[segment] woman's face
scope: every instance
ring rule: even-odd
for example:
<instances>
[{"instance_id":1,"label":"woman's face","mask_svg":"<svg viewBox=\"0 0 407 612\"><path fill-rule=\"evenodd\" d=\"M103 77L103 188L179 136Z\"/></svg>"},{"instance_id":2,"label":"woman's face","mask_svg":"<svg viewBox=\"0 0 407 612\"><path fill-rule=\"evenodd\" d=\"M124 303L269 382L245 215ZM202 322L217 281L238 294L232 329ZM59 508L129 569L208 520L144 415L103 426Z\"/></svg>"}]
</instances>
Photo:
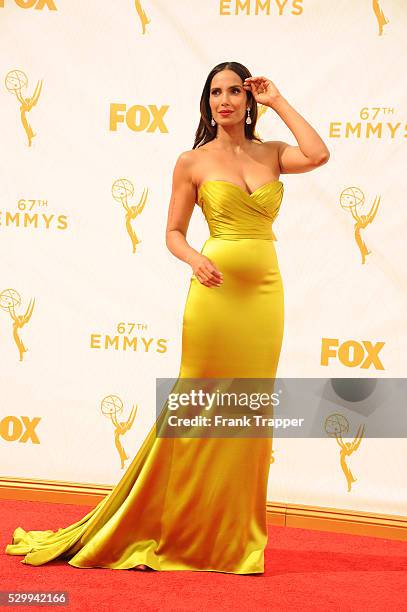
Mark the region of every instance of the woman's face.
<instances>
[{"instance_id":1,"label":"woman's face","mask_svg":"<svg viewBox=\"0 0 407 612\"><path fill-rule=\"evenodd\" d=\"M226 69L217 73L212 79L209 92L209 102L212 116L217 123L225 126L235 124L242 121L245 117L247 105L247 94L240 76L231 70ZM222 111L231 111L227 114L222 114Z\"/></svg>"}]
</instances>

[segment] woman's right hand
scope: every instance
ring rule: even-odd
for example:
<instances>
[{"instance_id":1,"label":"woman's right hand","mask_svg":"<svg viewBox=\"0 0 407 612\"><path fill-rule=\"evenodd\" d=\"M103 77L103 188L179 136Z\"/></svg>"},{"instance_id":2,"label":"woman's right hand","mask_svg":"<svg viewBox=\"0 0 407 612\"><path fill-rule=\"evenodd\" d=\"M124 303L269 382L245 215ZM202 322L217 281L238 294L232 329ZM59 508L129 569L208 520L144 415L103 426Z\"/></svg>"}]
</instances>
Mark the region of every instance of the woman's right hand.
<instances>
[{"instance_id":1,"label":"woman's right hand","mask_svg":"<svg viewBox=\"0 0 407 612\"><path fill-rule=\"evenodd\" d=\"M223 275L216 267L210 259L204 255L199 253L192 258L192 259L189 263L191 266L194 275L197 279L202 284L208 287L219 287L223 282Z\"/></svg>"}]
</instances>

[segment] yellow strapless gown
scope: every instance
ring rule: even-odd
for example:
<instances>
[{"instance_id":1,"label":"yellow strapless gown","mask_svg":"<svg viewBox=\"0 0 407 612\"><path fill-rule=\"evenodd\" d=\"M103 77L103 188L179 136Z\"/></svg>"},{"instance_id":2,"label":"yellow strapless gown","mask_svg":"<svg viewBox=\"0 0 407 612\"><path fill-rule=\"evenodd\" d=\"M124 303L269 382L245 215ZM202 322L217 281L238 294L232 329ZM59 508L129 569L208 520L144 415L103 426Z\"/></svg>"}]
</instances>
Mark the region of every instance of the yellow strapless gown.
<instances>
[{"instance_id":1,"label":"yellow strapless gown","mask_svg":"<svg viewBox=\"0 0 407 612\"><path fill-rule=\"evenodd\" d=\"M172 438L156 437L157 420L120 481L102 501L79 521L56 531L25 531L20 526L14 531L12 544L7 545L6 554L25 555L22 563L38 566L57 558L67 559L70 565L80 568L130 569L142 563L156 570L199 570L242 574L264 572L264 551L267 541L266 512L267 488L272 442L272 438ZM250 194L230 182L210 179L200 186L198 202L208 223L210 234L201 251L212 260L223 274L224 282L220 287L207 288L192 275L183 318L182 353L179 378L218 377L275 378L282 343L284 314L282 282L275 250L272 224L279 211L284 189L281 181L269 182Z\"/></svg>"}]
</instances>

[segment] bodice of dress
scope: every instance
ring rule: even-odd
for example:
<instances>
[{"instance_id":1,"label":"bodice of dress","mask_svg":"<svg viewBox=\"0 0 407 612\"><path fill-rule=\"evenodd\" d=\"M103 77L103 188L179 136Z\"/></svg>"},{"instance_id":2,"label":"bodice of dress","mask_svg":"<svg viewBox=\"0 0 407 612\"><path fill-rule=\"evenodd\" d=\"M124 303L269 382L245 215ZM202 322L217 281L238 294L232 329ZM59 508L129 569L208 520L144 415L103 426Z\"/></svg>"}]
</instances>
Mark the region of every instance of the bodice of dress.
<instances>
[{"instance_id":1,"label":"bodice of dress","mask_svg":"<svg viewBox=\"0 0 407 612\"><path fill-rule=\"evenodd\" d=\"M277 240L272 228L272 224L277 216L282 200L284 189L283 183L277 180L266 183L252 193L249 194L240 187L230 182L221 180L207 180L202 183L198 191L198 203L202 210L209 227L211 237L227 239L254 238L260 239Z\"/></svg>"}]
</instances>

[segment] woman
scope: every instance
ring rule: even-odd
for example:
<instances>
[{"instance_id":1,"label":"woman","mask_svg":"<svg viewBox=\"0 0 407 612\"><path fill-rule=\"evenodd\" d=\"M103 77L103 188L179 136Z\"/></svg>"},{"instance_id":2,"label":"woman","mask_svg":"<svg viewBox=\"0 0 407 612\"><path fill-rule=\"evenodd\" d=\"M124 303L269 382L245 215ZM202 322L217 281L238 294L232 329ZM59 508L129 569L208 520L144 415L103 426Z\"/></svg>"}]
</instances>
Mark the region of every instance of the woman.
<instances>
[{"instance_id":1,"label":"woman","mask_svg":"<svg viewBox=\"0 0 407 612\"><path fill-rule=\"evenodd\" d=\"M184 379L275 378L283 334L283 289L275 250L272 223L278 213L283 193L279 173L297 173L312 170L329 159L328 149L313 128L293 109L271 81L264 77L252 77L246 67L236 61L216 65L208 75L201 98L201 118L192 150L181 153L175 165L166 236L168 248L175 256L189 264L193 272L183 318L182 355L178 381L181 388ZM15 530L13 541L6 549L7 554L26 555L22 563L40 565L58 557L68 559L68 563L79 568L108 567L113 569L198 570L243 574L264 572L264 551L267 541L266 514L267 484L271 452L271 437L162 437L156 435L168 410L164 409L147 436L132 463L111 493L80 521L56 532ZM271 107L292 131L298 143L295 147L279 141L263 142L254 135L258 103ZM185 239L194 204L199 204L208 223L210 236L199 253Z\"/></svg>"}]
</instances>

